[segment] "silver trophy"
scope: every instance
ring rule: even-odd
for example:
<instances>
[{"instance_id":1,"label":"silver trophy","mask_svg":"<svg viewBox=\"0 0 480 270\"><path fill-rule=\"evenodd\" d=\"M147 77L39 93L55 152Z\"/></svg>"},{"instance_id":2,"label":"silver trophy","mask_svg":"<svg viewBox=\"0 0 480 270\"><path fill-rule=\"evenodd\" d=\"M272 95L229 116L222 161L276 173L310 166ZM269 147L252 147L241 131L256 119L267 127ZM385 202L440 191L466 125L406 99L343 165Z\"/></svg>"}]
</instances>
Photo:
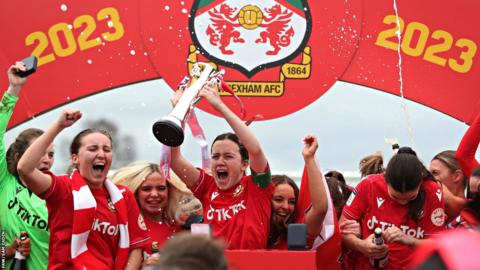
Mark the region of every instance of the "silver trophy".
<instances>
[{"instance_id":1,"label":"silver trophy","mask_svg":"<svg viewBox=\"0 0 480 270\"><path fill-rule=\"evenodd\" d=\"M198 62L193 66L190 75L190 85L185 89L183 94L171 113L166 116L162 117L162 119L154 123L153 128L153 132L158 141L166 145L173 147L181 145L184 140L183 124L188 114L190 109L195 103L198 93L208 81L214 69L210 64Z\"/></svg>"}]
</instances>

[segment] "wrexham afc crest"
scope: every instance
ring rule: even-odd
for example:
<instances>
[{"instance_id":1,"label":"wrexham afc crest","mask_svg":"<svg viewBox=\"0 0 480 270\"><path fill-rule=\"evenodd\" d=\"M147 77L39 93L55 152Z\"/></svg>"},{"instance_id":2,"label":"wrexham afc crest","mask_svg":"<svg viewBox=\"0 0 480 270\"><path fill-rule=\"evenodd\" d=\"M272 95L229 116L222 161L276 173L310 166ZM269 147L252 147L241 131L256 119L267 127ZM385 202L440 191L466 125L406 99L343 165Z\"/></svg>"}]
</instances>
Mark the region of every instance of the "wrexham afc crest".
<instances>
[{"instance_id":1,"label":"wrexham afc crest","mask_svg":"<svg viewBox=\"0 0 480 270\"><path fill-rule=\"evenodd\" d=\"M287 62L296 56L303 50L307 43L311 32L311 18L309 8L305 0L201 0L196 0L192 8L189 21L192 39L196 46L205 57L219 64L239 70L249 78L260 70Z\"/></svg>"}]
</instances>

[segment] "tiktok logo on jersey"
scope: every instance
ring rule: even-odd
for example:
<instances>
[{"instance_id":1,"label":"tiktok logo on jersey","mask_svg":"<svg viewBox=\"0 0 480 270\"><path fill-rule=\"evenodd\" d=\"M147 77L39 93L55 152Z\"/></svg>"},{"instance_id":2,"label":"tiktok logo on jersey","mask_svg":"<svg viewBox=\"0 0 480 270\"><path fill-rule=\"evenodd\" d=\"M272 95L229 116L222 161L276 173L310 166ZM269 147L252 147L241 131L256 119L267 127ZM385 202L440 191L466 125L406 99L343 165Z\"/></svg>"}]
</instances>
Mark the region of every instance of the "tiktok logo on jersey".
<instances>
[{"instance_id":1,"label":"tiktok logo on jersey","mask_svg":"<svg viewBox=\"0 0 480 270\"><path fill-rule=\"evenodd\" d=\"M34 209L28 209L24 206L22 202L17 199L17 197L13 198L15 199L10 200L8 204L8 208L9 210L14 212L22 221L30 225L31 226L36 227L41 230L49 231L48 224L48 222L40 217L37 213L38 210Z\"/></svg>"},{"instance_id":2,"label":"tiktok logo on jersey","mask_svg":"<svg viewBox=\"0 0 480 270\"><path fill-rule=\"evenodd\" d=\"M109 222L100 222L98 218L95 218L93 223L92 225L92 229L93 231L97 231L103 234L107 234L111 236L113 236L117 235L119 230L119 226L117 225L113 225Z\"/></svg>"},{"instance_id":3,"label":"tiktok logo on jersey","mask_svg":"<svg viewBox=\"0 0 480 270\"><path fill-rule=\"evenodd\" d=\"M425 230L420 227L418 227L415 229L405 225L402 225L398 226L403 232L406 235L417 238L418 239L423 239L424 237L424 231ZM393 226L393 224L381 221L379 221L375 216L371 216L373 217L367 221L367 226L369 230L373 231L375 227L379 227L384 231L388 228L392 226Z\"/></svg>"},{"instance_id":4,"label":"tiktok logo on jersey","mask_svg":"<svg viewBox=\"0 0 480 270\"><path fill-rule=\"evenodd\" d=\"M211 220L224 221L231 219L232 217L238 213L243 210L246 210L246 206L244 205L244 201L243 199L240 203L232 205L227 208L215 209L210 204L210 208L207 212L207 220Z\"/></svg>"}]
</instances>

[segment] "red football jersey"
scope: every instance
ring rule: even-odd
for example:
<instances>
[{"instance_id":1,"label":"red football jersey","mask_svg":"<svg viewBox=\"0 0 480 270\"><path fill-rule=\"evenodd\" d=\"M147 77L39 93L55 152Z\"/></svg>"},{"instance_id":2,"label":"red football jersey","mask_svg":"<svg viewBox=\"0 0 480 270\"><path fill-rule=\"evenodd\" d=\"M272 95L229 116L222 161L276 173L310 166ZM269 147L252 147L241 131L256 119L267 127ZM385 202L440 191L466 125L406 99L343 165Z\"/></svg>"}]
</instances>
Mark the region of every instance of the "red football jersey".
<instances>
[{"instance_id":1,"label":"red football jersey","mask_svg":"<svg viewBox=\"0 0 480 270\"><path fill-rule=\"evenodd\" d=\"M422 216L417 223L408 216L409 205L402 205L391 198L387 190L387 184L385 180L384 174L376 174L367 177L361 181L352 193L345 206L343 212L346 218L359 221L362 227L362 234L364 239L373 233L375 228L380 227L383 231L394 224L407 235L420 239L427 238L445 229L444 199L441 187L433 181L428 180L423 181L422 185L425 191L425 199ZM389 250L389 263L387 269L407 269L413 249L405 245L396 243L387 243ZM372 269L368 260L365 256L361 256L359 264L356 268L361 269Z\"/></svg>"},{"instance_id":2,"label":"red football jersey","mask_svg":"<svg viewBox=\"0 0 480 270\"><path fill-rule=\"evenodd\" d=\"M200 177L199 184L195 190L194 194L202 202L204 214L204 222L211 225L214 236L222 238L227 242L227 249L265 249L268 237L271 211L271 201L274 187L271 182L267 188L261 188L253 181L252 176L243 176L240 182L233 187L227 190L222 190L218 189L213 177L200 170Z\"/></svg>"},{"instance_id":3,"label":"red football jersey","mask_svg":"<svg viewBox=\"0 0 480 270\"><path fill-rule=\"evenodd\" d=\"M147 255L151 255L152 242L158 242L158 249L160 250L168 239L172 237L172 235L178 232L182 232L182 227L178 225L169 225L156 222L151 220L146 217L144 217L145 222L150 238L147 244L142 248L144 257Z\"/></svg>"},{"instance_id":4,"label":"red football jersey","mask_svg":"<svg viewBox=\"0 0 480 270\"><path fill-rule=\"evenodd\" d=\"M473 211L468 208L466 208L461 211L460 215L449 223L448 222L447 227L450 229L465 229L474 230L480 225L480 221L477 216Z\"/></svg>"},{"instance_id":5,"label":"red football jersey","mask_svg":"<svg viewBox=\"0 0 480 270\"><path fill-rule=\"evenodd\" d=\"M50 174L52 177L52 183L49 189L41 197L46 200L49 214L50 241L49 246L49 264L48 269L67 269L73 267L71 256L71 244L73 220L73 199L71 183L71 179L67 176L57 176ZM94 219L87 243L88 250L102 261L106 267L105 269L112 269L113 267L120 234L118 228L118 219L116 211L112 203L108 201L109 194L105 187L101 189L90 189L95 198L97 205ZM129 216L128 225L131 249L143 247L149 238L146 229L142 216L140 215L138 206L133 194L125 187L117 185L121 191L126 203Z\"/></svg>"}]
</instances>

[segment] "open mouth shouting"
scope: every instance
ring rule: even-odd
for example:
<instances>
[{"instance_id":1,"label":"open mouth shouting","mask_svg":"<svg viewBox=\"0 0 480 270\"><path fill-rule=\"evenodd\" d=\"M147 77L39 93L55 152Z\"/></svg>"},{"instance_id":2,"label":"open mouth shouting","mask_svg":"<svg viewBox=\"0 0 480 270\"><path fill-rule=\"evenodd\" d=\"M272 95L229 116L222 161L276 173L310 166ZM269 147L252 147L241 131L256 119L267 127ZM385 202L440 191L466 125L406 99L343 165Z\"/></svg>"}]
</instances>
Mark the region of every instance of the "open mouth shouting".
<instances>
[{"instance_id":1,"label":"open mouth shouting","mask_svg":"<svg viewBox=\"0 0 480 270\"><path fill-rule=\"evenodd\" d=\"M226 168L217 168L215 172L216 176L217 183L219 187L224 188L228 185L229 181L229 174Z\"/></svg>"},{"instance_id":2,"label":"open mouth shouting","mask_svg":"<svg viewBox=\"0 0 480 270\"><path fill-rule=\"evenodd\" d=\"M94 163L92 167L93 171L93 175L96 177L99 177L104 175L105 167L106 167L104 162L96 162L98 163Z\"/></svg>"}]
</instances>

